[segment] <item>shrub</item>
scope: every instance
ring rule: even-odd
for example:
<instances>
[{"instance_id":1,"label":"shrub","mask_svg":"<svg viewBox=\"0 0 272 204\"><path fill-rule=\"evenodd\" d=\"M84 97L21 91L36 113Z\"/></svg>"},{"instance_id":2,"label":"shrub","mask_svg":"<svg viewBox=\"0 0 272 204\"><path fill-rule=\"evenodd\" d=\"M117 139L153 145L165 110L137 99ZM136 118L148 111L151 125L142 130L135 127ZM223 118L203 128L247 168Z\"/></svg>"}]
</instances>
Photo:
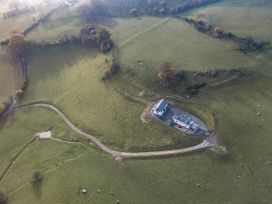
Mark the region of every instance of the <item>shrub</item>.
<instances>
[{"instance_id":1,"label":"shrub","mask_svg":"<svg viewBox=\"0 0 272 204\"><path fill-rule=\"evenodd\" d=\"M185 80L186 78L186 73L183 71L178 71L176 75L176 77L180 80Z\"/></svg>"},{"instance_id":2,"label":"shrub","mask_svg":"<svg viewBox=\"0 0 272 204\"><path fill-rule=\"evenodd\" d=\"M40 171L35 170L32 174L32 178L31 181L33 185L37 184L41 182L43 177Z\"/></svg>"},{"instance_id":3,"label":"shrub","mask_svg":"<svg viewBox=\"0 0 272 204\"><path fill-rule=\"evenodd\" d=\"M163 62L165 63L161 64L160 69L158 76L158 78L162 81L167 81L172 80L176 78L176 74L177 74L175 67L171 64L173 63L167 62Z\"/></svg>"},{"instance_id":4,"label":"shrub","mask_svg":"<svg viewBox=\"0 0 272 204\"><path fill-rule=\"evenodd\" d=\"M118 73L120 69L120 65L114 57L112 60L111 66L110 64L109 70L106 71L102 79L103 80L105 80L112 76L117 74Z\"/></svg>"},{"instance_id":5,"label":"shrub","mask_svg":"<svg viewBox=\"0 0 272 204\"><path fill-rule=\"evenodd\" d=\"M80 34L80 38L82 45L87 46L93 47L94 46L98 47L102 52L106 52L110 51L113 45L113 43L111 39L111 35L110 32L103 28L97 28L91 25L87 24L86 26L81 29Z\"/></svg>"},{"instance_id":6,"label":"shrub","mask_svg":"<svg viewBox=\"0 0 272 204\"><path fill-rule=\"evenodd\" d=\"M206 86L206 83L197 83L191 86L188 86L187 89L188 94L191 96L197 95L199 90L200 89Z\"/></svg>"},{"instance_id":7,"label":"shrub","mask_svg":"<svg viewBox=\"0 0 272 204\"><path fill-rule=\"evenodd\" d=\"M115 58L113 58L112 61L110 68L111 75L112 73L113 75L118 73L119 69L120 69L120 65L119 64Z\"/></svg>"}]
</instances>

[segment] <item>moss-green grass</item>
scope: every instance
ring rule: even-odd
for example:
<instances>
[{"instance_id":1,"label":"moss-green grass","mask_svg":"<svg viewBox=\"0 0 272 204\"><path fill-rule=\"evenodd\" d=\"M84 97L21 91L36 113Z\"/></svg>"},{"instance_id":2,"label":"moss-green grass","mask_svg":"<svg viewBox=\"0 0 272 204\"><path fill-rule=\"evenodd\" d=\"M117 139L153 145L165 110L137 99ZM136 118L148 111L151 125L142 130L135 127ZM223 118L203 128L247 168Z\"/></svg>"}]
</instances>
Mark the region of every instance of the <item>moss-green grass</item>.
<instances>
[{"instance_id":1,"label":"moss-green grass","mask_svg":"<svg viewBox=\"0 0 272 204\"><path fill-rule=\"evenodd\" d=\"M251 36L260 40L268 41L272 41L271 33L272 27L271 19L272 11L272 5L271 1L267 0L257 1L259 0L227 0L204 8L200 8L188 13L188 15L197 16L204 19L208 21L212 24L216 26L220 27L229 32L232 32L236 34L244 37Z\"/></svg>"},{"instance_id":2,"label":"moss-green grass","mask_svg":"<svg viewBox=\"0 0 272 204\"><path fill-rule=\"evenodd\" d=\"M251 72L234 83L218 89L203 89L195 99L205 111L212 112L216 119L216 127L219 143L226 146L229 152L227 157L221 159L210 152L204 152L177 157L136 160L128 160L120 167L109 157L100 151L91 147L79 147L68 144L57 144L51 141L40 142L36 141L23 153L0 185L7 190L10 203L114 203L117 199L122 203L142 204L147 203L217 203L270 203L272 199L271 190L272 166L266 163L272 161L271 138L272 91L271 78L272 54L268 52L248 56L250 64L249 68ZM119 142L124 140L117 137L121 129L115 124L122 124L123 130L134 136L133 131L143 131L157 126L153 123L139 130L135 129L128 130L135 124L140 123L139 116L145 106L126 101L110 88L111 82L106 86L100 79L105 69L104 57L89 50L81 49L75 51L73 47L62 49L37 51L29 57L30 85L21 103L26 103L35 100L49 100L60 106L67 115L82 128L90 128L89 132L95 132L99 134L103 142L109 143L110 138L118 138L113 145L118 146ZM0 137L1 162L4 161L0 168L3 169L10 159L36 132L52 126L54 131L54 136L64 139L68 135L69 141L77 138L55 114L47 110L41 109L34 109L30 111L18 112L2 122ZM40 193L35 193L29 182L33 168L41 168L44 172L44 179ZM126 138L125 143L141 146L140 141L145 142L145 138L133 138L130 143ZM89 190L86 196L77 195L79 187L85 187ZM116 42L123 42L122 33L112 33ZM154 72L147 69L147 79L153 80ZM102 112L109 120L100 125ZM135 76L134 81L145 89L146 83L141 83ZM221 15L227 15L229 9L222 9ZM228 59L236 61L238 67L237 58L230 55ZM63 160L67 161L57 167L56 163ZM150 142L142 145L152 147L154 143ZM214 49L220 54L221 45ZM115 137L108 137L110 128L114 132L109 135ZM158 140L161 146L165 141ZM97 193L97 189L101 189L101 194ZM114 195L110 195L110 191L114 191ZM152 137L153 133L147 135Z\"/></svg>"},{"instance_id":3,"label":"moss-green grass","mask_svg":"<svg viewBox=\"0 0 272 204\"><path fill-rule=\"evenodd\" d=\"M123 203L141 204L148 203L226 203L268 203L271 199L270 189L271 185L267 178L271 178L271 167L264 162L270 159L269 138L261 138L254 140L254 132L241 135L236 129L230 128L230 119L238 117L242 113L246 117L252 118L256 115L252 111L255 107L249 105L242 109L237 107L237 103L229 100L228 105L235 111L231 114L223 114L220 126L222 136L232 140L236 144L228 145L230 155L227 160L220 160L209 152L169 158L134 160L127 160L119 167L114 160L92 147L78 145L57 143L53 141L36 141L20 155L6 177L0 184L8 193L10 203L91 203L113 203L118 200ZM11 124L13 128L7 128L0 132L0 138L10 137L15 141L20 134L21 141L19 146L9 146L10 151L17 149L31 138L36 132L48 127L62 124L61 120L52 113L42 109L15 113L5 121L3 125ZM30 183L31 174L35 168L43 172L43 181L40 189L34 189ZM60 125L59 131L54 130L54 138L61 134L70 135L71 139L76 136L65 126ZM89 189L87 195L79 195L78 191L80 187ZM222 110L218 104L222 103L220 96L211 106L216 106L218 110ZM269 106L269 102L262 101L263 107ZM47 115L47 117L37 117L37 115ZM260 102L252 99L250 103ZM19 133L13 129L22 129ZM7 143L1 142L1 148ZM258 160L258 156L262 157L263 161ZM101 193L97 193L97 189L101 189ZM109 194L113 191L114 195ZM253 140L249 141L249 137Z\"/></svg>"},{"instance_id":4,"label":"moss-green grass","mask_svg":"<svg viewBox=\"0 0 272 204\"><path fill-rule=\"evenodd\" d=\"M236 51L233 43L224 41L216 40L196 31L193 27L178 19L168 18L169 19L148 17L144 17L139 19L116 19L118 25L113 28L110 28L114 42L119 46L119 55L121 62L124 67L124 70L133 70L136 80L150 86L157 80L157 75L160 64L166 61L172 62L177 68L177 70L204 71L218 69L228 69L240 67L251 67L253 62L251 58Z\"/></svg>"},{"instance_id":5,"label":"moss-green grass","mask_svg":"<svg viewBox=\"0 0 272 204\"><path fill-rule=\"evenodd\" d=\"M194 144L200 141L185 136L180 132L154 121L149 124L144 125L140 119L141 114L146 106L125 99L111 88L111 82L107 83L102 81L103 74L107 69L107 65L105 62L105 57L111 58L111 55L104 55L99 53L95 50L81 48L67 45L63 47L49 49L37 50L29 55L28 62L29 85L20 103L27 103L42 100L52 102L59 106L70 119L81 128L91 133L95 134L106 144L118 149L129 150L133 151L142 149L156 149L187 146Z\"/></svg>"},{"instance_id":6,"label":"moss-green grass","mask_svg":"<svg viewBox=\"0 0 272 204\"><path fill-rule=\"evenodd\" d=\"M85 25L85 21L84 19L80 17L79 8L81 6L87 2L86 0L81 0L78 2L73 6L64 8L55 12L48 18L27 35L27 39L28 38L32 40L43 41L54 41L59 39L65 36L66 35L78 35L81 28ZM47 31L50 30L50 32Z\"/></svg>"},{"instance_id":7,"label":"moss-green grass","mask_svg":"<svg viewBox=\"0 0 272 204\"><path fill-rule=\"evenodd\" d=\"M52 5L44 7L44 6L40 9L36 11L20 15L4 19L1 14L0 23L1 27L0 38L1 39L5 39L9 37L10 32L15 31L23 32L21 31L23 31L32 24L35 20L36 19L37 20L42 16L46 14L56 6L57 5L53 4ZM0 2L0 14L9 11L8 4L9 6L9 1L3 1L5 2Z\"/></svg>"}]
</instances>

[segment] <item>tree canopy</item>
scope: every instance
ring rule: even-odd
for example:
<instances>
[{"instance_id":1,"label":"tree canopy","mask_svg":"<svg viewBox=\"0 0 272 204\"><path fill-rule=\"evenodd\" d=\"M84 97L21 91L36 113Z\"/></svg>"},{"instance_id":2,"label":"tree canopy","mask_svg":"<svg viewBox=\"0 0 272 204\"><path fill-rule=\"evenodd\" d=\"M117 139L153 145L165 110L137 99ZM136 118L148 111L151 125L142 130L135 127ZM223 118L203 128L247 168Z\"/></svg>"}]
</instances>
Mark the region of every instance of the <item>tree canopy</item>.
<instances>
[{"instance_id":1,"label":"tree canopy","mask_svg":"<svg viewBox=\"0 0 272 204\"><path fill-rule=\"evenodd\" d=\"M10 34L9 41L9 45L8 43L9 50L10 50L13 57L22 57L24 55L25 49L25 41L24 37L20 32L14 31Z\"/></svg>"},{"instance_id":2,"label":"tree canopy","mask_svg":"<svg viewBox=\"0 0 272 204\"><path fill-rule=\"evenodd\" d=\"M97 28L89 24L82 28L80 33L81 43L86 46L92 46L96 45L102 52L106 52L110 51L113 45L110 32L103 28Z\"/></svg>"},{"instance_id":3,"label":"tree canopy","mask_svg":"<svg viewBox=\"0 0 272 204\"><path fill-rule=\"evenodd\" d=\"M160 69L158 76L158 78L162 81L168 81L176 79L176 73L177 75L176 69L173 65L172 63L168 62L163 62L165 63L161 64Z\"/></svg>"}]
</instances>

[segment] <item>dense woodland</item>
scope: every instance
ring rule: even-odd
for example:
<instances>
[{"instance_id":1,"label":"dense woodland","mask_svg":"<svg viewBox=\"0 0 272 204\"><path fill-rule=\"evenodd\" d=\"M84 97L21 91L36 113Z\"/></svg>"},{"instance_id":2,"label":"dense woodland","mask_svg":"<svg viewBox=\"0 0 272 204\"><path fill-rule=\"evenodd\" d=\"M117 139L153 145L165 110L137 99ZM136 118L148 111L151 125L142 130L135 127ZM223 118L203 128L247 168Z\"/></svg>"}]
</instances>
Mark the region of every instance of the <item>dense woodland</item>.
<instances>
[{"instance_id":1,"label":"dense woodland","mask_svg":"<svg viewBox=\"0 0 272 204\"><path fill-rule=\"evenodd\" d=\"M85 18L89 21L95 19L99 15L103 16L124 17L132 17L146 15L154 16L158 16L175 15L181 12L183 12L196 7L203 6L203 5L220 1L221 0L175 0L171 1L155 0L113 0L115 1L109 0L101 1L97 0L93 0L87 5L81 6L80 11Z\"/></svg>"}]
</instances>

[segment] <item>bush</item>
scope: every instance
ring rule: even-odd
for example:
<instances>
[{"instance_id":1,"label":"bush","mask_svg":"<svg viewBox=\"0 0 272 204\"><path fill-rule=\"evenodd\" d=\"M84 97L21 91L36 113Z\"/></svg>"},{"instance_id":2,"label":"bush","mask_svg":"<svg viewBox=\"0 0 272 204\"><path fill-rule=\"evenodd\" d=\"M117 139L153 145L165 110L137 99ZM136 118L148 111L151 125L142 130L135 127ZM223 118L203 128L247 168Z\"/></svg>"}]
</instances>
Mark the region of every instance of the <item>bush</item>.
<instances>
[{"instance_id":1,"label":"bush","mask_svg":"<svg viewBox=\"0 0 272 204\"><path fill-rule=\"evenodd\" d=\"M162 81L169 81L175 79L176 79L176 75L177 73L175 67L171 64L173 63L167 62L163 62L165 63L161 64L160 69L158 76L158 78Z\"/></svg>"},{"instance_id":2,"label":"bush","mask_svg":"<svg viewBox=\"0 0 272 204\"><path fill-rule=\"evenodd\" d=\"M191 96L197 95L199 90L200 89L206 86L206 83L197 83L191 86L188 86L187 89L187 93Z\"/></svg>"},{"instance_id":3,"label":"bush","mask_svg":"<svg viewBox=\"0 0 272 204\"><path fill-rule=\"evenodd\" d=\"M186 78L186 73L183 71L178 71L176 75L176 77L180 80L185 80Z\"/></svg>"},{"instance_id":4,"label":"bush","mask_svg":"<svg viewBox=\"0 0 272 204\"><path fill-rule=\"evenodd\" d=\"M91 25L87 24L86 26L81 29L80 34L80 40L82 44L82 45L87 46L93 47L95 46L99 48L102 52L107 52L111 50L113 46L113 43L111 39L111 35L110 32L103 28L97 28Z\"/></svg>"},{"instance_id":5,"label":"bush","mask_svg":"<svg viewBox=\"0 0 272 204\"><path fill-rule=\"evenodd\" d=\"M5 204L7 201L7 196L5 191L4 190L0 190L0 204Z\"/></svg>"},{"instance_id":6,"label":"bush","mask_svg":"<svg viewBox=\"0 0 272 204\"><path fill-rule=\"evenodd\" d=\"M36 170L36 172L35 170L32 174L32 178L31 181L33 185L37 184L41 182L43 177L41 173L41 172Z\"/></svg>"},{"instance_id":7,"label":"bush","mask_svg":"<svg viewBox=\"0 0 272 204\"><path fill-rule=\"evenodd\" d=\"M106 71L102 79L103 80L105 80L112 76L117 74L118 73L120 69L120 65L119 64L115 58L113 58L112 61L111 66L110 64L109 70Z\"/></svg>"},{"instance_id":8,"label":"bush","mask_svg":"<svg viewBox=\"0 0 272 204\"><path fill-rule=\"evenodd\" d=\"M120 69L120 65L119 64L115 58L113 58L112 61L112 63L110 67L110 71L113 75L118 73L119 69Z\"/></svg>"},{"instance_id":9,"label":"bush","mask_svg":"<svg viewBox=\"0 0 272 204\"><path fill-rule=\"evenodd\" d=\"M107 70L104 75L102 79L102 80L106 80L106 79L110 78L111 74L112 75L110 71L111 70Z\"/></svg>"}]
</instances>

